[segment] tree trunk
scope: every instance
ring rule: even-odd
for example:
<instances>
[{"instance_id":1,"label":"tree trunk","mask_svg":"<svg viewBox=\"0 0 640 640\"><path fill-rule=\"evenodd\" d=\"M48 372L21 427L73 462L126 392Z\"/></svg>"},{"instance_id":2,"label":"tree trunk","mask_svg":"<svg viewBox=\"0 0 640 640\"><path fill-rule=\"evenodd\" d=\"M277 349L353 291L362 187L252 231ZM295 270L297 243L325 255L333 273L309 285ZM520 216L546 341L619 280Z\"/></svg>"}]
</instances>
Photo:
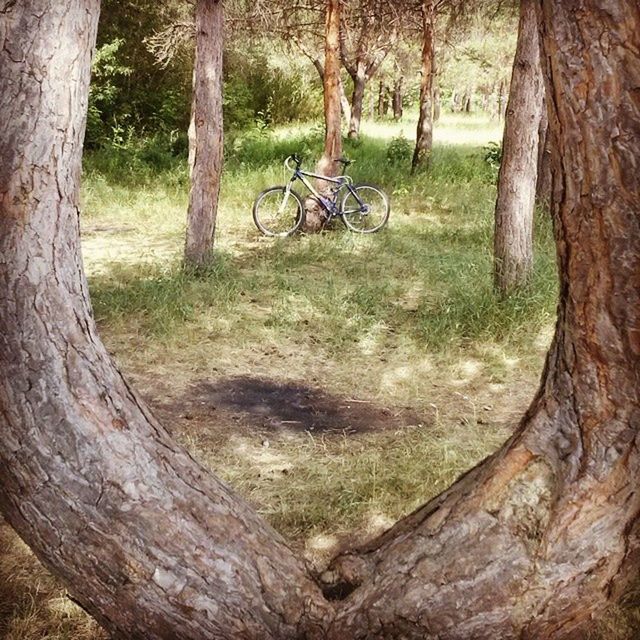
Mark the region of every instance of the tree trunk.
<instances>
[{"instance_id":1,"label":"tree trunk","mask_svg":"<svg viewBox=\"0 0 640 640\"><path fill-rule=\"evenodd\" d=\"M496 288L503 296L528 283L533 267L533 218L535 203L537 172L539 128L542 111L544 90L542 83L538 34L536 19L535 0L522 0L519 30L504 132L502 161L499 173L497 199L495 211L494 256L494 278Z\"/></svg>"},{"instance_id":2,"label":"tree trunk","mask_svg":"<svg viewBox=\"0 0 640 640\"><path fill-rule=\"evenodd\" d=\"M536 203L547 208L551 200L552 184L551 157L550 136L548 130L548 121L546 105L543 102L543 109L539 127L538 140L537 179L536 186Z\"/></svg>"},{"instance_id":3,"label":"tree trunk","mask_svg":"<svg viewBox=\"0 0 640 640\"><path fill-rule=\"evenodd\" d=\"M190 129L190 165L191 179L185 248L185 265L190 268L200 268L211 262L213 249L223 158L222 67L223 37L223 4L221 0L198 0L196 7L196 46L192 110L192 123Z\"/></svg>"},{"instance_id":4,"label":"tree trunk","mask_svg":"<svg viewBox=\"0 0 640 640\"><path fill-rule=\"evenodd\" d=\"M378 94L377 111L378 118L382 118L384 115L384 105L386 89L383 81L380 81L379 84Z\"/></svg>"},{"instance_id":5,"label":"tree trunk","mask_svg":"<svg viewBox=\"0 0 640 640\"><path fill-rule=\"evenodd\" d=\"M434 35L435 15L434 0L423 0L421 7L422 17L422 30L423 42L421 64L421 79L419 117L417 128L416 142L412 162L412 173L422 166L428 165L432 149L433 139L433 88L434 66Z\"/></svg>"},{"instance_id":6,"label":"tree trunk","mask_svg":"<svg viewBox=\"0 0 640 640\"><path fill-rule=\"evenodd\" d=\"M6 4L1 12L0 47L0 292L0 508L4 516L50 570L62 580L78 602L117 639L135 640L225 638L281 638L320 637L328 608L315 584L278 534L177 445L152 416L115 367L97 335L88 300L79 247L78 210L82 147L92 53L99 10L98 0L27 0Z\"/></svg>"},{"instance_id":7,"label":"tree trunk","mask_svg":"<svg viewBox=\"0 0 640 640\"><path fill-rule=\"evenodd\" d=\"M123 379L100 342L91 313L79 250L78 213L80 162L90 65L98 12L98 0L72 0L64 4L28 0L3 7L0 44L0 299L0 506L5 517L86 609L118 640L357 639L554 640L585 637L592 621L625 587L640 569L640 418L640 174L637 170L640 142L637 70L640 64L640 19L635 0L542 1L544 46L549 60L548 94L555 180L553 209L560 275L558 322L538 393L513 437L504 447L438 497L365 546L340 556L323 578L335 602L327 602L281 538L235 495L177 446Z\"/></svg>"},{"instance_id":8,"label":"tree trunk","mask_svg":"<svg viewBox=\"0 0 640 640\"><path fill-rule=\"evenodd\" d=\"M333 626L346 638L374 620L381 637L467 639L576 639L586 637L594 618L636 578L640 562L640 495L636 488L640 465L640 286L640 174L636 168L640 150L640 118L637 95L640 42L640 15L634 0L596 1L543 1L544 43L551 70L548 87L554 170L554 213L560 274L559 318L538 393L514 436L502 450L464 476L454 486L370 544L339 557L325 577L343 594L353 588Z\"/></svg>"},{"instance_id":9,"label":"tree trunk","mask_svg":"<svg viewBox=\"0 0 640 640\"><path fill-rule=\"evenodd\" d=\"M353 78L353 90L351 106L351 117L348 135L349 139L354 139L358 138L361 123L364 97L366 82L366 77L364 65L358 61L356 74Z\"/></svg>"},{"instance_id":10,"label":"tree trunk","mask_svg":"<svg viewBox=\"0 0 640 640\"><path fill-rule=\"evenodd\" d=\"M441 114L441 98L439 86L435 85L433 91L433 121L434 123L439 121Z\"/></svg>"},{"instance_id":11,"label":"tree trunk","mask_svg":"<svg viewBox=\"0 0 640 640\"><path fill-rule=\"evenodd\" d=\"M394 119L397 121L401 120L403 116L403 78L399 76L396 80L394 84L393 101L393 109Z\"/></svg>"},{"instance_id":12,"label":"tree trunk","mask_svg":"<svg viewBox=\"0 0 640 640\"><path fill-rule=\"evenodd\" d=\"M340 98L341 112L343 119L346 123L350 123L352 117L351 106L347 97L342 79L340 77L339 86L339 92Z\"/></svg>"},{"instance_id":13,"label":"tree trunk","mask_svg":"<svg viewBox=\"0 0 640 640\"><path fill-rule=\"evenodd\" d=\"M505 81L501 79L499 86L497 101L498 102L497 109L498 120L502 122L505 118L506 114L506 109L507 99L505 95L506 91L505 85L506 85Z\"/></svg>"},{"instance_id":14,"label":"tree trunk","mask_svg":"<svg viewBox=\"0 0 640 640\"><path fill-rule=\"evenodd\" d=\"M335 161L342 153L340 90L341 81L340 76L341 65L340 52L340 0L326 0L325 40L325 59L323 85L324 89L325 143L323 154L316 167L317 173L328 176L334 176L339 173L340 167ZM304 230L308 233L321 231L327 220L327 214L314 197L308 197L305 202L306 217ZM317 187L322 196L326 193L331 184L321 181L317 181Z\"/></svg>"},{"instance_id":15,"label":"tree trunk","mask_svg":"<svg viewBox=\"0 0 640 640\"><path fill-rule=\"evenodd\" d=\"M340 76L339 83L339 89L341 112L343 118L348 125L351 119L351 107L345 92L344 85ZM324 86L324 66L321 60L316 57L312 57L308 54L304 54L311 58L313 64L316 69Z\"/></svg>"}]
</instances>

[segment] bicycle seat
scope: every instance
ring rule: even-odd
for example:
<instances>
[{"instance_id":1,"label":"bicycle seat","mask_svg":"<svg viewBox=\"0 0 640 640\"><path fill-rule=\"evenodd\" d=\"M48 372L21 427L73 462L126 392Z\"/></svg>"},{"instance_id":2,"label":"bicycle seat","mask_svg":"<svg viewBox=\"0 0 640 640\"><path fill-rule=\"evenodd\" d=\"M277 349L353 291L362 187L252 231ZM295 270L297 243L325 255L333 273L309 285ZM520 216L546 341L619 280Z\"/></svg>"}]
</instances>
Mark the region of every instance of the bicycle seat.
<instances>
[{"instance_id":1,"label":"bicycle seat","mask_svg":"<svg viewBox=\"0 0 640 640\"><path fill-rule=\"evenodd\" d=\"M341 158L334 159L334 162L342 163L345 166L347 166L353 163L353 161L343 157L339 157Z\"/></svg>"}]
</instances>

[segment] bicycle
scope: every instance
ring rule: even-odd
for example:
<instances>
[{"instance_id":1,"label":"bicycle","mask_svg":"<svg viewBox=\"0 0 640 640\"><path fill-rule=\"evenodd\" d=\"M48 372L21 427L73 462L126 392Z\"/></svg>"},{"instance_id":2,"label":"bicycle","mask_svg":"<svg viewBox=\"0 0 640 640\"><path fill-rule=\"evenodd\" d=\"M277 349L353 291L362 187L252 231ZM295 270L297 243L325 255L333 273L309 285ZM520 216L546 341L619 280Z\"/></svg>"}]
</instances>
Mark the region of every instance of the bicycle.
<instances>
[{"instance_id":1,"label":"bicycle","mask_svg":"<svg viewBox=\"0 0 640 640\"><path fill-rule=\"evenodd\" d=\"M327 214L327 222L333 218L340 217L345 226L351 231L359 233L375 233L386 225L390 212L389 200L386 194L376 186L368 184L354 184L350 176L345 175L347 167L353 162L345 158L339 158L334 161L343 164L342 174L334 178L301 170L302 159L295 153L285 159L284 166L293 173L287 185L270 187L259 194L253 205L253 218L257 227L264 235L285 237L294 234L305 222L305 210L302 198L292 187L296 181L300 180ZM307 178L315 178L331 183L330 196L320 194L313 186ZM295 162L295 167L291 167L291 162Z\"/></svg>"}]
</instances>

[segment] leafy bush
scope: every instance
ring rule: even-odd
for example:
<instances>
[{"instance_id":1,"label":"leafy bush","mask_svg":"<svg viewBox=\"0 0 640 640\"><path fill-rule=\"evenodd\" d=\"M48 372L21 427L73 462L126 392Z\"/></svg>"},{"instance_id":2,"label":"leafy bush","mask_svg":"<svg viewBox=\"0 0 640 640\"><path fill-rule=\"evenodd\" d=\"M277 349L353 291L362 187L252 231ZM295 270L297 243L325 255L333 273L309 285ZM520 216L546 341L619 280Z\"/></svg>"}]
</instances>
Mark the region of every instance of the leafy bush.
<instances>
[{"instance_id":1,"label":"leafy bush","mask_svg":"<svg viewBox=\"0 0 640 640\"><path fill-rule=\"evenodd\" d=\"M402 133L400 135L392 139L387 148L386 155L389 162L393 164L403 164L409 162L412 156L413 150L412 144L406 139Z\"/></svg>"},{"instance_id":2,"label":"leafy bush","mask_svg":"<svg viewBox=\"0 0 640 640\"><path fill-rule=\"evenodd\" d=\"M485 161L491 168L495 174L497 176L502 160L502 143L491 142L483 148Z\"/></svg>"}]
</instances>

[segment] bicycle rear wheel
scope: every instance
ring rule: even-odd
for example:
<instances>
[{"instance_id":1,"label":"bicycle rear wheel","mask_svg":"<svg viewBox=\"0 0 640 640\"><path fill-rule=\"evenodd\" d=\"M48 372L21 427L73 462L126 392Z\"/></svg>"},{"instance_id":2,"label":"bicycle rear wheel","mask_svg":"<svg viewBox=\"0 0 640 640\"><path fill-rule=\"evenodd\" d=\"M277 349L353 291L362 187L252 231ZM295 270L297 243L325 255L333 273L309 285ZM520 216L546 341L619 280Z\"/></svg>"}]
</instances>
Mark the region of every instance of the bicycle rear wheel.
<instances>
[{"instance_id":1,"label":"bicycle rear wheel","mask_svg":"<svg viewBox=\"0 0 640 640\"><path fill-rule=\"evenodd\" d=\"M276 186L261 192L256 199L253 206L253 218L257 227L264 235L284 237L291 235L304 223L304 207L300 196L291 189L287 194L287 188L283 186Z\"/></svg>"},{"instance_id":2,"label":"bicycle rear wheel","mask_svg":"<svg viewBox=\"0 0 640 640\"><path fill-rule=\"evenodd\" d=\"M373 233L378 231L386 225L390 214L390 206L388 198L384 192L377 187L367 184L353 185L343 199L341 206L341 214L343 222L351 231L359 233Z\"/></svg>"}]
</instances>

